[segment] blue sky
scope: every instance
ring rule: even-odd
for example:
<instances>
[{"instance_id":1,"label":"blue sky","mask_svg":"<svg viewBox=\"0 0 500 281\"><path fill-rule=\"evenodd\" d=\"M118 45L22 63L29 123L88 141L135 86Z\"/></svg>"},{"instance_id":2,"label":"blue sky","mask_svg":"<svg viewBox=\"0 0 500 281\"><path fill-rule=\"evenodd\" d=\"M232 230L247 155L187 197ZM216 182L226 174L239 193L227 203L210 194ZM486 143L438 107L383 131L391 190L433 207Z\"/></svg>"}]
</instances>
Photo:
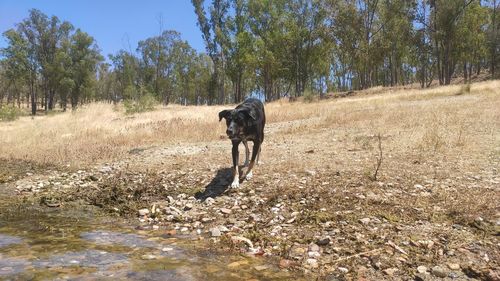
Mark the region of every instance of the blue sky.
<instances>
[{"instance_id":1,"label":"blue sky","mask_svg":"<svg viewBox=\"0 0 500 281\"><path fill-rule=\"evenodd\" d=\"M29 9L35 8L40 10L49 16L55 15L61 20L66 20L72 23L76 28L80 28L95 38L104 56L122 49L130 49L135 50L138 41L157 35L160 29L159 18L162 18L163 30L173 29L181 33L182 39L187 40L192 47L201 52L205 50L201 33L197 25L197 20L190 0L145 0L141 1L123 0L37 0L0 0L0 34L13 27L17 23L27 17ZM6 43L2 35L0 42L0 47L5 47Z\"/></svg>"}]
</instances>

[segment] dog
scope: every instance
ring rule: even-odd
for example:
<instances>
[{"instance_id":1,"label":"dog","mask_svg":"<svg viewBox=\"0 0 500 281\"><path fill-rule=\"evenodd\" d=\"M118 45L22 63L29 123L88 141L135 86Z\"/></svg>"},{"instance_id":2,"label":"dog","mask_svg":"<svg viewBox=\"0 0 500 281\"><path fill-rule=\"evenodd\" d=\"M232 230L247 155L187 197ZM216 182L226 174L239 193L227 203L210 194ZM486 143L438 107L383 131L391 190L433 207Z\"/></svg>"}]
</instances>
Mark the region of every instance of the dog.
<instances>
[{"instance_id":1,"label":"dog","mask_svg":"<svg viewBox=\"0 0 500 281\"><path fill-rule=\"evenodd\" d=\"M232 110L224 110L219 113L219 122L224 118L226 121L227 128L226 133L232 143L233 177L231 188L238 188L240 183L239 172L239 152L238 147L241 142L243 142L245 149L245 162L244 166L248 168L242 177L249 181L253 177L252 170L256 161L259 162L259 158L261 150L261 145L264 139L265 116L264 105L260 100L253 98L249 98ZM253 142L252 154L250 162L248 161L249 155L248 140Z\"/></svg>"}]
</instances>

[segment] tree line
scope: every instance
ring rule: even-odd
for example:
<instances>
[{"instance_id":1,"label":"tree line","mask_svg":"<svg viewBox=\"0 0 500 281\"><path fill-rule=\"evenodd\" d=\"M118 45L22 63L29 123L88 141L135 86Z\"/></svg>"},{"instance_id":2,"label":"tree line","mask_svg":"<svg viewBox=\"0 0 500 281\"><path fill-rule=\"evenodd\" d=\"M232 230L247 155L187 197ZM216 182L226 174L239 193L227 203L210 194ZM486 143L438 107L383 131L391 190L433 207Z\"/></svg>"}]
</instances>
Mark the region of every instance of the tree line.
<instances>
[{"instance_id":1,"label":"tree line","mask_svg":"<svg viewBox=\"0 0 500 281\"><path fill-rule=\"evenodd\" d=\"M62 22L55 16L49 17L38 10L31 10L28 17L3 34L8 46L0 50L0 104L27 105L34 115L38 109L48 111L58 106L64 110L70 105L75 108L84 103L103 100L113 102L138 99L149 96L164 104L219 104L242 101L248 95L259 95L269 102L283 96L322 95L329 92L365 89L374 86L392 86L419 83L421 87L427 87L435 80L441 85L450 84L453 77L462 77L466 82L482 72L488 72L491 78L498 77L500 39L499 0L233 0L191 0L206 48L205 52L197 52L174 30L161 30L157 35L140 41L134 50L121 50L104 58L94 38L66 21Z\"/></svg>"}]
</instances>

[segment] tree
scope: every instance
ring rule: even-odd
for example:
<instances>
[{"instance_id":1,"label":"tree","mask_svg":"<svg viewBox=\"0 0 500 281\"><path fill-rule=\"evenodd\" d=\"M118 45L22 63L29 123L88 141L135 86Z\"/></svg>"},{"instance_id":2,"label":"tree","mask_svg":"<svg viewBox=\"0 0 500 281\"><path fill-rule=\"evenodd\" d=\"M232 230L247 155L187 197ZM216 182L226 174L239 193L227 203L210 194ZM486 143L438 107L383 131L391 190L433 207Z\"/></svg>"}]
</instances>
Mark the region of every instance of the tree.
<instances>
[{"instance_id":1,"label":"tree","mask_svg":"<svg viewBox=\"0 0 500 281\"><path fill-rule=\"evenodd\" d=\"M76 109L83 93L88 94L93 82L94 82L98 63L103 60L103 59L98 50L93 38L78 28L71 38L70 59L71 57L71 75L74 85L71 92L71 103L72 109Z\"/></svg>"},{"instance_id":2,"label":"tree","mask_svg":"<svg viewBox=\"0 0 500 281\"><path fill-rule=\"evenodd\" d=\"M225 0L213 0L209 8L209 15L207 15L204 8L205 4L203 0L192 0L198 20L198 25L202 33L202 36L205 42L207 52L213 61L214 69L212 79L213 87L211 90L218 93L218 103L221 104L225 102L225 74L227 50L229 40L228 37L228 28L227 24L229 7L229 1Z\"/></svg>"}]
</instances>

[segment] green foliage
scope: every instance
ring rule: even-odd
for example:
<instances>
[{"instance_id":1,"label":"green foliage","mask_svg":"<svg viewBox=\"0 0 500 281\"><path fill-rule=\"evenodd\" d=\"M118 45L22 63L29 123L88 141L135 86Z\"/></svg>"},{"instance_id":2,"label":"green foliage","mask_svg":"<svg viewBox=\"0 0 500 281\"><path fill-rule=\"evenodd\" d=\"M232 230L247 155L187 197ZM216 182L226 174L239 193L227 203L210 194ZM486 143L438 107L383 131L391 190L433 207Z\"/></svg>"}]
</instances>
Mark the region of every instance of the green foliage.
<instances>
[{"instance_id":1,"label":"green foliage","mask_svg":"<svg viewBox=\"0 0 500 281\"><path fill-rule=\"evenodd\" d=\"M471 84L469 83L465 83L467 84L462 85L459 93L458 94L458 95L465 94L470 94L471 88Z\"/></svg>"},{"instance_id":2,"label":"green foliage","mask_svg":"<svg viewBox=\"0 0 500 281\"><path fill-rule=\"evenodd\" d=\"M20 109L12 105L8 105L6 106L0 107L0 121L13 121L18 119L23 113Z\"/></svg>"},{"instance_id":3,"label":"green foliage","mask_svg":"<svg viewBox=\"0 0 500 281\"><path fill-rule=\"evenodd\" d=\"M315 97L314 93L311 91L307 89L306 89L303 94L303 98L304 102L308 102L309 103L314 101Z\"/></svg>"},{"instance_id":4,"label":"green foliage","mask_svg":"<svg viewBox=\"0 0 500 281\"><path fill-rule=\"evenodd\" d=\"M428 86L437 79L440 85L450 84L452 77L462 76L468 81L486 69L498 74L500 39L499 0L485 1L463 0L408 1L396 0L392 1L350 0L342 1L286 0L191 0L207 53L197 53L175 30L167 30L138 42L137 49L123 50L109 56L110 64L104 62L93 37L54 16L48 16L35 9L30 11L28 17L4 33L6 47L0 49L0 85L3 92L0 98L25 102L28 93L34 115L39 104L50 112L58 102L64 110L68 101L74 109L80 104L97 100L118 101L127 99L133 109L146 91L160 103L203 104L239 102L251 93L262 93L267 101L276 100L286 93L304 97L305 101L314 100L313 92L324 94L327 90L349 91L378 86L396 86L419 82L422 87Z\"/></svg>"},{"instance_id":5,"label":"green foliage","mask_svg":"<svg viewBox=\"0 0 500 281\"><path fill-rule=\"evenodd\" d=\"M133 95L130 97L136 97L133 99L128 99L123 102L125 109L125 113L128 114L140 113L154 110L155 107L158 103L153 94L142 88L139 92L131 86L127 88L129 95Z\"/></svg>"}]
</instances>

